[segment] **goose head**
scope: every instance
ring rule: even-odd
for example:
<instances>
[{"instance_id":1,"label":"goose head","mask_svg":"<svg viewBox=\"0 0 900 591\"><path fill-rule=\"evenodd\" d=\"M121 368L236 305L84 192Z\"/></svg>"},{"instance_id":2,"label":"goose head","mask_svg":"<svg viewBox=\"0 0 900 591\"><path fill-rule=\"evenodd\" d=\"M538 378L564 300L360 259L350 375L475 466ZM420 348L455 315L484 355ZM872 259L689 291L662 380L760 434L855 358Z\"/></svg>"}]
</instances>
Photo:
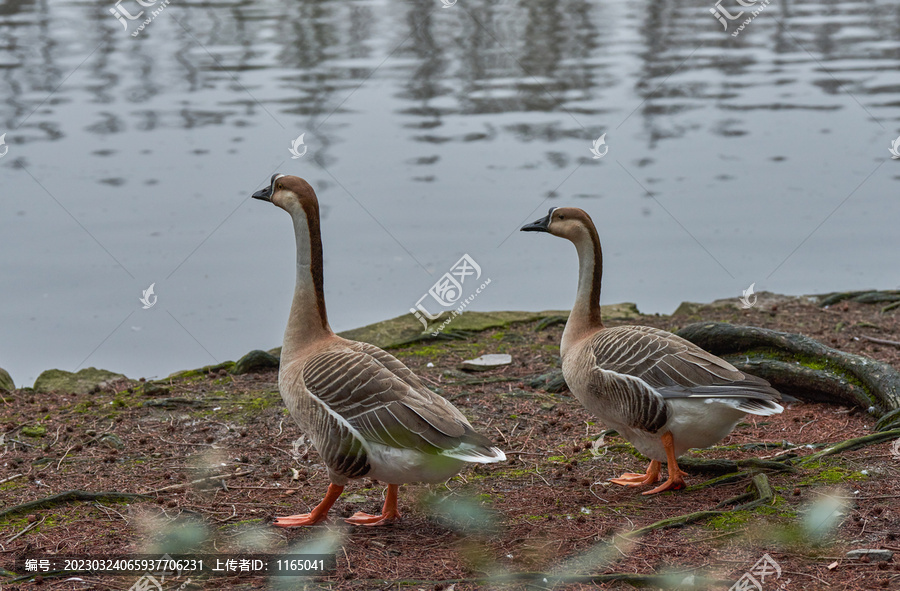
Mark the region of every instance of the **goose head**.
<instances>
[{"instance_id":1,"label":"goose head","mask_svg":"<svg viewBox=\"0 0 900 591\"><path fill-rule=\"evenodd\" d=\"M269 186L252 194L253 198L270 202L286 211L294 217L301 214L307 217L318 217L318 203L315 191L304 179L294 176L285 175L276 173L272 177ZM308 215L314 212L314 216Z\"/></svg>"},{"instance_id":2,"label":"goose head","mask_svg":"<svg viewBox=\"0 0 900 591\"><path fill-rule=\"evenodd\" d=\"M592 230L596 232L591 218L584 210L572 207L550 208L548 215L522 227L520 231L544 232L567 239L577 244L585 240L591 240Z\"/></svg>"}]
</instances>

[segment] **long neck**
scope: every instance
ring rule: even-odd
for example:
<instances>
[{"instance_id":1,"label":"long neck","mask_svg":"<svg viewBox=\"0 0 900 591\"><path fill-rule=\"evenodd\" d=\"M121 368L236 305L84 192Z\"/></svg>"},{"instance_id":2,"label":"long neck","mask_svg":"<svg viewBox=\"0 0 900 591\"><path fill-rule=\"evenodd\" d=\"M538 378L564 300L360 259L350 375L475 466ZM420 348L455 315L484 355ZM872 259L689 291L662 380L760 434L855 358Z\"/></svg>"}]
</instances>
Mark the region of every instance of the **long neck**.
<instances>
[{"instance_id":1,"label":"long neck","mask_svg":"<svg viewBox=\"0 0 900 591\"><path fill-rule=\"evenodd\" d=\"M583 338L602 328L600 301L600 296L602 273L602 253L598 236L595 229L586 227L584 232L575 243L579 261L579 275L576 299L565 328L561 344L561 354L564 358L570 347Z\"/></svg>"},{"instance_id":2,"label":"long neck","mask_svg":"<svg viewBox=\"0 0 900 591\"><path fill-rule=\"evenodd\" d=\"M318 212L310 209L304 209L293 215L297 253L297 270L295 290L288 322L285 332L282 355L291 350L299 350L319 339L333 334L328 323L324 299L322 246L319 224Z\"/></svg>"}]
</instances>

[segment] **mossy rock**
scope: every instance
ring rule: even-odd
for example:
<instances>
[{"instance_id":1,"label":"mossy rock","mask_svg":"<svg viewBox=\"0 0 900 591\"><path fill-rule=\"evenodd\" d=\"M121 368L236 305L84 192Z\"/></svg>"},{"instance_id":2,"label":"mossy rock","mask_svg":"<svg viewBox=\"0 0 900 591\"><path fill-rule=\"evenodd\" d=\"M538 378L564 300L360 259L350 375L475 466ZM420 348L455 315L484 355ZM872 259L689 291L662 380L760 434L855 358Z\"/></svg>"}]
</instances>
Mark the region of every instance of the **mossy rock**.
<instances>
[{"instance_id":1,"label":"mossy rock","mask_svg":"<svg viewBox=\"0 0 900 591\"><path fill-rule=\"evenodd\" d=\"M569 311L552 310L537 312L511 311L485 312L469 311L455 317L445 330L434 336L437 329L451 314L445 313L430 324L427 330L423 330L422 324L410 313L395 318L339 333L340 337L372 344L384 349L394 348L418 342L455 338L491 329L507 327L513 324L538 321L550 317L568 317ZM621 303L603 306L603 316L605 320L629 320L639 317L640 313L634 303ZM267 352L273 356L280 357L281 347L276 347Z\"/></svg>"},{"instance_id":2,"label":"mossy rock","mask_svg":"<svg viewBox=\"0 0 900 591\"><path fill-rule=\"evenodd\" d=\"M705 312L726 309L743 310L744 307L739 297L728 298L716 300L710 303L682 302L673 313L672 316L702 317ZM763 291L753 294L752 299L754 308L770 308L774 305L778 305L799 300L814 299L820 296L792 296Z\"/></svg>"},{"instance_id":3,"label":"mossy rock","mask_svg":"<svg viewBox=\"0 0 900 591\"><path fill-rule=\"evenodd\" d=\"M8 372L2 368L0 368L0 390L6 390L11 391L15 389L15 386L12 378Z\"/></svg>"},{"instance_id":4,"label":"mossy rock","mask_svg":"<svg viewBox=\"0 0 900 591\"><path fill-rule=\"evenodd\" d=\"M880 416L900 407L900 373L888 364L865 357L833 349L803 335L753 327L714 322L700 322L685 327L676 334L713 353L723 357L739 369L769 381L776 389L805 400L840 404L860 407L866 410L872 409Z\"/></svg>"},{"instance_id":5,"label":"mossy rock","mask_svg":"<svg viewBox=\"0 0 900 591\"><path fill-rule=\"evenodd\" d=\"M279 367L279 358L265 351L259 350L253 350L248 353L240 359L239 359L231 370L231 374L238 375L276 369Z\"/></svg>"},{"instance_id":6,"label":"mossy rock","mask_svg":"<svg viewBox=\"0 0 900 591\"><path fill-rule=\"evenodd\" d=\"M236 366L235 362L231 361L226 361L217 364L205 366L197 369L179 371L172 374L162 380L155 380L155 383L166 383L172 380L194 377L204 377L211 372L216 373L221 370L230 371Z\"/></svg>"},{"instance_id":7,"label":"mossy rock","mask_svg":"<svg viewBox=\"0 0 900 591\"><path fill-rule=\"evenodd\" d=\"M58 391L82 394L87 394L99 387L102 383L127 378L124 375L91 367L74 373L58 369L48 370L40 374L34 384L34 391L43 393Z\"/></svg>"}]
</instances>

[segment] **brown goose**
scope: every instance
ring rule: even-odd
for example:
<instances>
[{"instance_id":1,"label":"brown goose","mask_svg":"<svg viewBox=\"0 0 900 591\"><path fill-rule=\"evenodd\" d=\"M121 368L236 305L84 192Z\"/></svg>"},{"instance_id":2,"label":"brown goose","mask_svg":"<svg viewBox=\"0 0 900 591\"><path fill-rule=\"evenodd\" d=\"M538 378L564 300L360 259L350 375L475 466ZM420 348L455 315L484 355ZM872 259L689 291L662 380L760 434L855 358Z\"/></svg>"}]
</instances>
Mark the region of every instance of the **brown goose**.
<instances>
[{"instance_id":1,"label":"brown goose","mask_svg":"<svg viewBox=\"0 0 900 591\"><path fill-rule=\"evenodd\" d=\"M645 326L603 327L599 302L602 272L602 254L598 235L589 214L578 208L552 208L547 216L523 227L522 231L546 232L569 240L575 244L579 261L579 276L576 300L564 330L560 347L564 377L572 392L585 407L628 440L652 461L644 474L627 473L611 481L624 486L652 485L659 481L661 462L667 461L668 479L661 485L643 494L651 494L684 487L683 472L678 468L676 458L688 449L707 447L727 436L746 413L764 416L781 413L784 409L776 402L782 398L765 380L743 373L728 363L684 339L665 331Z\"/></svg>"},{"instance_id":2,"label":"brown goose","mask_svg":"<svg viewBox=\"0 0 900 591\"><path fill-rule=\"evenodd\" d=\"M361 525L380 525L400 518L397 502L398 484L414 482L440 483L457 473L466 462L489 463L506 460L504 453L475 431L461 412L443 398L429 390L401 361L375 346L338 337L329 327L324 300L322 249L318 200L312 187L301 178L276 174L268 187L253 194L253 198L268 201L287 211L293 219L297 250L297 279L290 315L284 337L279 375L279 388L289 412L319 452L327 467L331 482L324 500L309 513L277 518L274 524L285 527L312 525L322 521L350 478L370 477L389 484L381 516L357 513L345 521Z\"/></svg>"}]
</instances>

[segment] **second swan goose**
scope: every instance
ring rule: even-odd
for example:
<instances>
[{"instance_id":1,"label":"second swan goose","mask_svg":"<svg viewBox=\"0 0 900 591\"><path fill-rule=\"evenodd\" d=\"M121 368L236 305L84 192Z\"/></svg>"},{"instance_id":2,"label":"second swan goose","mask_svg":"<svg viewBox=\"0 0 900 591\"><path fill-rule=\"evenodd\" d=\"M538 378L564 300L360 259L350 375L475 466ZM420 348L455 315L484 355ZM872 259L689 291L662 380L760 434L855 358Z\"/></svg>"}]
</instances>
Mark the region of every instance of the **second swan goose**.
<instances>
[{"instance_id":1,"label":"second swan goose","mask_svg":"<svg viewBox=\"0 0 900 591\"><path fill-rule=\"evenodd\" d=\"M663 484L644 493L651 494L685 487L683 472L677 467L677 457L689 449L709 447L727 436L747 413L763 416L781 413L780 394L762 379L743 373L724 360L669 332L646 326L621 326L608 328L603 325L599 300L602 274L602 253L598 235L589 214L578 208L552 208L547 216L523 227L522 231L546 232L573 242L579 258L579 275L576 299L563 333L560 349L564 377L575 397L590 411L628 440L652 461L644 474L627 473L610 481L625 486L653 485L659 480L662 461L667 462L668 478Z\"/></svg>"},{"instance_id":2,"label":"second swan goose","mask_svg":"<svg viewBox=\"0 0 900 591\"><path fill-rule=\"evenodd\" d=\"M490 463L506 460L504 453L473 428L461 412L442 397L429 390L410 369L392 355L373 345L342 338L333 333L327 321L323 285L323 262L318 199L312 187L301 178L275 174L268 187L254 193L251 197L273 203L292 216L297 248L297 278L290 315L284 337L279 374L279 389L290 413L318 451L326 465L331 482L324 500L309 513L277 518L274 525L286 527L311 525L322 522L350 479L369 477L388 484L382 515L356 514L345 521L354 525L380 525L400 518L397 501L399 484L415 482L439 483L455 475L467 462Z\"/></svg>"}]
</instances>

